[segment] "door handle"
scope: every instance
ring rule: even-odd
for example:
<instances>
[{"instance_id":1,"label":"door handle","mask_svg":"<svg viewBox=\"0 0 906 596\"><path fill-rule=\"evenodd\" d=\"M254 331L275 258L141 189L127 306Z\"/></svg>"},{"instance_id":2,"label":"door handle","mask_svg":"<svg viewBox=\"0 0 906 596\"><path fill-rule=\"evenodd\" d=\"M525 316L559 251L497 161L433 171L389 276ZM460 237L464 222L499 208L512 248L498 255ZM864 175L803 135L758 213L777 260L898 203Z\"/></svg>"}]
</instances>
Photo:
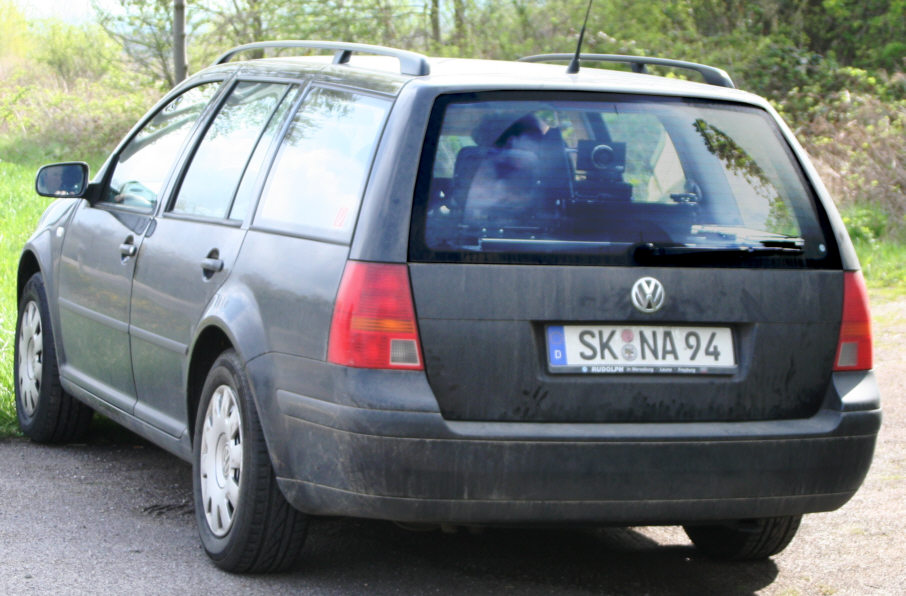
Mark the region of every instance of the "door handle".
<instances>
[{"instance_id":1,"label":"door handle","mask_svg":"<svg viewBox=\"0 0 906 596\"><path fill-rule=\"evenodd\" d=\"M213 274L222 271L224 267L224 261L218 258L204 258L201 262L201 266L204 271Z\"/></svg>"},{"instance_id":2,"label":"door handle","mask_svg":"<svg viewBox=\"0 0 906 596\"><path fill-rule=\"evenodd\" d=\"M121 254L124 259L128 258L133 257L137 254L137 246L133 242L131 236L127 241L120 245L119 248Z\"/></svg>"}]
</instances>

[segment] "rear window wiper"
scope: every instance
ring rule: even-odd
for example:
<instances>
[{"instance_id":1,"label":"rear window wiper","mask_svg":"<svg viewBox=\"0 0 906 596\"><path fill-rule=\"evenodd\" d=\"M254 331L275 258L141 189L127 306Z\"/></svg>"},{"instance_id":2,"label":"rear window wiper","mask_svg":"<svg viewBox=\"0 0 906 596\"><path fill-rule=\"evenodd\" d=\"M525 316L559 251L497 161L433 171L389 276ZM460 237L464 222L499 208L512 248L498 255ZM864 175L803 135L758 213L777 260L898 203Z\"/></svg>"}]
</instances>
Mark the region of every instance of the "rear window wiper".
<instances>
[{"instance_id":1,"label":"rear window wiper","mask_svg":"<svg viewBox=\"0 0 906 596\"><path fill-rule=\"evenodd\" d=\"M762 241L757 244L731 245L667 243L660 243L648 242L635 245L632 250L632 255L635 260L649 260L663 258L716 256L730 258L743 258L778 255L789 256L797 256L802 254L804 249L804 239L791 237L784 239L771 239Z\"/></svg>"}]
</instances>

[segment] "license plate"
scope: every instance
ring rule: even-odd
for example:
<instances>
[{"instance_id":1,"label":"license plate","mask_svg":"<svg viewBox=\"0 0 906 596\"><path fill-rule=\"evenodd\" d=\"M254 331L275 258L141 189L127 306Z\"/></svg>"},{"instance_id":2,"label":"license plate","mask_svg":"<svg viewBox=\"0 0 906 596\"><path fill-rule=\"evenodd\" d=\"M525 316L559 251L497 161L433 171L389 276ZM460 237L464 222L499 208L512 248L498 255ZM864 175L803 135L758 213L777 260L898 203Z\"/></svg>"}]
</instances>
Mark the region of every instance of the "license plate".
<instances>
[{"instance_id":1,"label":"license plate","mask_svg":"<svg viewBox=\"0 0 906 596\"><path fill-rule=\"evenodd\" d=\"M650 326L627 325L550 325L546 329L549 372L555 373L590 374L733 374L737 369L732 331L729 327Z\"/></svg>"}]
</instances>

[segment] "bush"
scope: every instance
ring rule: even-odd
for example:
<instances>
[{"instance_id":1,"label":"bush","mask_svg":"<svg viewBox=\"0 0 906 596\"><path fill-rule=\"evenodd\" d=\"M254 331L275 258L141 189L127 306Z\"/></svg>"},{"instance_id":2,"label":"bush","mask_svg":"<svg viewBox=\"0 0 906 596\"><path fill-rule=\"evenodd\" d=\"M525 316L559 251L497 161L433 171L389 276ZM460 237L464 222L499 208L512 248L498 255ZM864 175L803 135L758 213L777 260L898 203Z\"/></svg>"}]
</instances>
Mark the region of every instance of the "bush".
<instances>
[{"instance_id":1,"label":"bush","mask_svg":"<svg viewBox=\"0 0 906 596\"><path fill-rule=\"evenodd\" d=\"M871 245L876 245L878 241L886 236L889 216L878 207L864 204L849 207L842 210L841 215L853 242Z\"/></svg>"},{"instance_id":2,"label":"bush","mask_svg":"<svg viewBox=\"0 0 906 596\"><path fill-rule=\"evenodd\" d=\"M108 75L98 80L79 78L67 83L58 78L48 66L26 60L7 60L0 64L0 77L5 81L0 90L0 160L22 163L76 159L92 160L109 151L153 101L153 95L146 90L132 88L114 75Z\"/></svg>"},{"instance_id":3,"label":"bush","mask_svg":"<svg viewBox=\"0 0 906 596\"><path fill-rule=\"evenodd\" d=\"M0 54L0 142L0 160L24 163L70 159L93 160L110 150L152 101L157 93L135 85L135 78L128 64L123 61L117 45L98 25L88 24L76 26L52 19L28 22L26 39L28 43Z\"/></svg>"},{"instance_id":4,"label":"bush","mask_svg":"<svg viewBox=\"0 0 906 596\"><path fill-rule=\"evenodd\" d=\"M866 214L881 214L887 217L875 237L899 239L906 237L906 169L902 168L906 161L906 102L883 102L869 95L842 92L827 98L827 108L817 113L797 131L806 148L813 157L827 187L841 208L858 215L858 221L864 223ZM881 220L873 216L876 223Z\"/></svg>"}]
</instances>

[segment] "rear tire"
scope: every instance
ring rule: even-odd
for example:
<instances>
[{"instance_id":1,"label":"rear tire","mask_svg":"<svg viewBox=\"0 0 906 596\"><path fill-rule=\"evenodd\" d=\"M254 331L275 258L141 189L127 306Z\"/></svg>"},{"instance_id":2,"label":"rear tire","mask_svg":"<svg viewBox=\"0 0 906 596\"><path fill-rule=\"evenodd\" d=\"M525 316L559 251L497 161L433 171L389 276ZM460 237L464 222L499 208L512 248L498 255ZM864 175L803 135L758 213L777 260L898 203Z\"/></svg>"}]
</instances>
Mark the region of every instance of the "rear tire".
<instances>
[{"instance_id":1,"label":"rear tire","mask_svg":"<svg viewBox=\"0 0 906 596\"><path fill-rule=\"evenodd\" d=\"M710 557L717 559L738 561L764 559L774 555L786 548L798 530L802 516L794 516L767 518L740 521L717 525L700 525L684 526L684 530L697 548Z\"/></svg>"},{"instance_id":2,"label":"rear tire","mask_svg":"<svg viewBox=\"0 0 906 596\"><path fill-rule=\"evenodd\" d=\"M93 413L91 409L63 391L60 382L54 339L45 288L41 273L35 273L25 285L19 304L14 351L15 403L19 425L22 432L32 440L41 443L62 443L74 441L84 436L90 424Z\"/></svg>"},{"instance_id":3,"label":"rear tire","mask_svg":"<svg viewBox=\"0 0 906 596\"><path fill-rule=\"evenodd\" d=\"M297 562L305 540L308 517L290 506L278 487L242 362L234 351L228 350L218 357L207 376L197 414L194 434L193 487L196 518L202 543L206 552L217 566L229 572L242 573L258 573L282 571L292 567Z\"/></svg>"}]
</instances>

